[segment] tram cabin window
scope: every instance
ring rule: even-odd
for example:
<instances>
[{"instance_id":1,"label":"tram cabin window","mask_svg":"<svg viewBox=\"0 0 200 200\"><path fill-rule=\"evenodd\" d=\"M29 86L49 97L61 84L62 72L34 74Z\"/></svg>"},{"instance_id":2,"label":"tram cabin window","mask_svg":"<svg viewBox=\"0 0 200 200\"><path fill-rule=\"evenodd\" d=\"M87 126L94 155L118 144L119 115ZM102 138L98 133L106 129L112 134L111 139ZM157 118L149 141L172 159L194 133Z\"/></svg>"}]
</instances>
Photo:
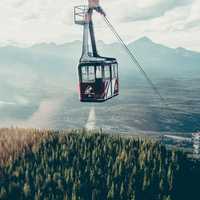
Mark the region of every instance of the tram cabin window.
<instances>
[{"instance_id":1,"label":"tram cabin window","mask_svg":"<svg viewBox=\"0 0 200 200\"><path fill-rule=\"evenodd\" d=\"M104 78L109 79L110 77L110 66L109 65L105 65L104 68Z\"/></svg>"},{"instance_id":2,"label":"tram cabin window","mask_svg":"<svg viewBox=\"0 0 200 200\"><path fill-rule=\"evenodd\" d=\"M103 78L102 73L102 66L96 66L96 79L102 79Z\"/></svg>"},{"instance_id":3,"label":"tram cabin window","mask_svg":"<svg viewBox=\"0 0 200 200\"><path fill-rule=\"evenodd\" d=\"M94 82L95 81L95 77L94 66L83 66L81 69L82 81L83 83L90 82Z\"/></svg>"},{"instance_id":4,"label":"tram cabin window","mask_svg":"<svg viewBox=\"0 0 200 200\"><path fill-rule=\"evenodd\" d=\"M112 72L112 78L116 78L117 77L116 64L112 64L111 68Z\"/></svg>"}]
</instances>

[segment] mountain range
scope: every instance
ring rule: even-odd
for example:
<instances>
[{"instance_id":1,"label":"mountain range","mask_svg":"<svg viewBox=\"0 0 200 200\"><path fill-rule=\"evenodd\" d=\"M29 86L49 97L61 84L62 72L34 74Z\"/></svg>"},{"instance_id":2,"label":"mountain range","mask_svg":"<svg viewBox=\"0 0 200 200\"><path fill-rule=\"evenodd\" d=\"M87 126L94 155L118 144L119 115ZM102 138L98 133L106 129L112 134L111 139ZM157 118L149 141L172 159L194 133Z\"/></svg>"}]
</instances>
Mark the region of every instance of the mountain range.
<instances>
[{"instance_id":1,"label":"mountain range","mask_svg":"<svg viewBox=\"0 0 200 200\"><path fill-rule=\"evenodd\" d=\"M85 115L77 121L81 108L84 112L90 108L90 106L79 104L78 100L77 83L78 79L77 74L77 67L81 53L82 41L74 41L74 42L58 45L54 43L44 43L25 48L14 46L10 46L0 47L0 116L1 124L5 125L4 121L10 121L11 117L18 120L25 119L32 123L41 122L41 115L46 119L46 114L52 112L56 113L53 119L48 125L55 123L57 127L67 128L70 123L78 125L84 121ZM129 44L128 47L132 51L147 73L162 94L177 108L194 113L188 116L182 111L176 111L176 115L178 123L176 123L176 130L187 131L195 130L200 126L199 121L199 95L200 53L191 51L183 48L171 48L154 42L147 37L143 37ZM158 98L150 89L144 78L139 72L119 43L106 44L102 41L98 41L97 44L100 55L114 57L118 58L120 77L120 96L109 103L98 106L98 112L99 124L115 127L116 119L124 124L117 123L124 128L125 125L132 130L133 126L143 130L163 130L170 125L174 129L174 121L167 121L162 112ZM105 115L105 110L109 110L112 115L113 122L110 122L110 116ZM69 121L66 126L66 116ZM65 102L64 106L59 102ZM56 114L57 109L61 109ZM106 123L104 119L107 119Z\"/></svg>"},{"instance_id":2,"label":"mountain range","mask_svg":"<svg viewBox=\"0 0 200 200\"><path fill-rule=\"evenodd\" d=\"M14 46L0 47L0 76L2 69L13 70L26 71L30 74L30 70L34 74L41 75L46 79L50 78L61 79L61 78L72 81L71 77L74 81L81 50L82 45L81 41L74 41L74 42L57 45L54 43L45 44L47 43L38 44L28 48L22 48ZM200 72L200 53L195 52L182 48L172 48L159 44L155 43L145 36L127 45L134 54L147 72L154 76L174 76L191 74L195 75L197 71ZM115 57L119 60L120 67L120 72L125 75L130 75L130 70L134 70L135 66L128 57L122 47L118 43L106 44L102 41L98 41L98 44L100 55Z\"/></svg>"}]
</instances>

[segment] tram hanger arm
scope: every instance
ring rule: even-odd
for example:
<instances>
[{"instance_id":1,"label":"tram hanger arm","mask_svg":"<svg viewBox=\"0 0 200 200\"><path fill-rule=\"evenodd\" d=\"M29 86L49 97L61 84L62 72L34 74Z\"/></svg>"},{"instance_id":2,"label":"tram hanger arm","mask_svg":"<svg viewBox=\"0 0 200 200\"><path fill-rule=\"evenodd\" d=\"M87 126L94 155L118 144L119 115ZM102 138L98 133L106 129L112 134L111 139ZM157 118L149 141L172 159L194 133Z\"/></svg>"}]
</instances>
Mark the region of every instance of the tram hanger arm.
<instances>
[{"instance_id":1,"label":"tram hanger arm","mask_svg":"<svg viewBox=\"0 0 200 200\"><path fill-rule=\"evenodd\" d=\"M100 5L99 0L88 0L88 8L89 6L88 12L91 16L92 15L92 11L95 10L96 11L105 17L106 15L106 14Z\"/></svg>"}]
</instances>

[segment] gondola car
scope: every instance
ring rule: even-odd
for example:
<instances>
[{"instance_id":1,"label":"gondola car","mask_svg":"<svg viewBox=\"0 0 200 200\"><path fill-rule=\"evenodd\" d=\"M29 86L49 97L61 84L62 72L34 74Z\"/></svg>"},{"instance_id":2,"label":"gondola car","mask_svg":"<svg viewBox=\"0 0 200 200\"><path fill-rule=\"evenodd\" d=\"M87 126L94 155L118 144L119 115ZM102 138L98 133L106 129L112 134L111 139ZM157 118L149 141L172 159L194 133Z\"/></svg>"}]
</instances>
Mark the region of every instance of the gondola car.
<instances>
[{"instance_id":1,"label":"gondola car","mask_svg":"<svg viewBox=\"0 0 200 200\"><path fill-rule=\"evenodd\" d=\"M78 69L79 82L80 102L103 102L116 96L119 94L119 86L118 67L118 63L116 59L108 57L103 57L98 55L97 50L94 32L92 17L92 10L86 6L76 6L74 9L74 19L76 24L83 25L84 29L83 34L83 40L82 55L79 62Z\"/></svg>"}]
</instances>

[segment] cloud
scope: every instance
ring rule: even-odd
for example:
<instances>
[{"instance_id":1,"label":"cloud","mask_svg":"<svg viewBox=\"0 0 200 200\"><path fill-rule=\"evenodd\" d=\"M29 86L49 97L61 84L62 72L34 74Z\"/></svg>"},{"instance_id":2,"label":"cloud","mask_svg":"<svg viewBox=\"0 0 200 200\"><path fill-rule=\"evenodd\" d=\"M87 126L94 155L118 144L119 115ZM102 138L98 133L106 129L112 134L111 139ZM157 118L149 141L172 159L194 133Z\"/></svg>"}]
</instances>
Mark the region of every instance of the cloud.
<instances>
[{"instance_id":1,"label":"cloud","mask_svg":"<svg viewBox=\"0 0 200 200\"><path fill-rule=\"evenodd\" d=\"M101 0L101 3L111 21L122 36L127 42L138 38L145 35L159 42L175 47L183 45L185 47L200 50L200 44L198 47L198 41L200 14L200 0L116 0ZM67 0L60 0L56 2L52 0L0 0L0 22L2 31L0 33L0 44L10 43L9 41L24 46L31 45L36 43L51 42L61 43L76 40L80 40L82 37L82 27L73 24L73 6L80 5L87 3L87 0L75 0L71 1ZM95 30L97 34L97 39L103 40L109 43L115 41L109 31L106 32L105 25L102 21L102 18L98 18L96 23Z\"/></svg>"},{"instance_id":2,"label":"cloud","mask_svg":"<svg viewBox=\"0 0 200 200\"><path fill-rule=\"evenodd\" d=\"M119 18L124 22L138 21L143 20L148 20L160 17L164 15L169 11L174 9L175 8L184 6L192 4L193 0L141 0L137 0L133 1L127 0L121 0L119 1L110 1L110 6L109 6L114 12L118 13Z\"/></svg>"},{"instance_id":3,"label":"cloud","mask_svg":"<svg viewBox=\"0 0 200 200\"><path fill-rule=\"evenodd\" d=\"M198 19L194 20L193 20L185 24L187 25L184 26L184 30L194 28L200 28L200 20Z\"/></svg>"},{"instance_id":4,"label":"cloud","mask_svg":"<svg viewBox=\"0 0 200 200\"><path fill-rule=\"evenodd\" d=\"M12 2L13 7L19 8L20 7L24 5L29 1L27 0L14 0L14 2Z\"/></svg>"},{"instance_id":5,"label":"cloud","mask_svg":"<svg viewBox=\"0 0 200 200\"><path fill-rule=\"evenodd\" d=\"M42 101L39 106L37 110L27 119L23 120L18 120L14 118L4 119L0 121L0 127L18 126L26 128L35 128L35 127L43 129L44 128L52 128L55 126L53 118L60 110L60 108L62 108L64 101L63 97L59 98L59 97L55 99L50 99ZM19 103L11 102L0 101L0 109L4 106L14 106Z\"/></svg>"},{"instance_id":6,"label":"cloud","mask_svg":"<svg viewBox=\"0 0 200 200\"><path fill-rule=\"evenodd\" d=\"M32 127L45 128L52 127L54 126L52 117L59 111L59 109L62 107L64 100L62 97L60 98L46 100L41 102L39 107L37 111L32 114L32 115L27 121L23 122L23 127Z\"/></svg>"},{"instance_id":7,"label":"cloud","mask_svg":"<svg viewBox=\"0 0 200 200\"><path fill-rule=\"evenodd\" d=\"M191 7L190 13L188 18L186 19L185 24L185 30L187 29L196 28L200 28L200 1L196 0L192 6Z\"/></svg>"},{"instance_id":8,"label":"cloud","mask_svg":"<svg viewBox=\"0 0 200 200\"><path fill-rule=\"evenodd\" d=\"M0 100L0 107L6 105L16 105L16 103L15 102L11 102L3 101Z\"/></svg>"},{"instance_id":9,"label":"cloud","mask_svg":"<svg viewBox=\"0 0 200 200\"><path fill-rule=\"evenodd\" d=\"M40 18L40 15L36 13L31 13L28 15L23 17L25 18L22 18L26 21L32 20L36 20Z\"/></svg>"}]
</instances>

